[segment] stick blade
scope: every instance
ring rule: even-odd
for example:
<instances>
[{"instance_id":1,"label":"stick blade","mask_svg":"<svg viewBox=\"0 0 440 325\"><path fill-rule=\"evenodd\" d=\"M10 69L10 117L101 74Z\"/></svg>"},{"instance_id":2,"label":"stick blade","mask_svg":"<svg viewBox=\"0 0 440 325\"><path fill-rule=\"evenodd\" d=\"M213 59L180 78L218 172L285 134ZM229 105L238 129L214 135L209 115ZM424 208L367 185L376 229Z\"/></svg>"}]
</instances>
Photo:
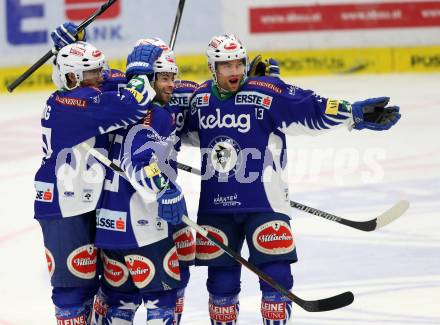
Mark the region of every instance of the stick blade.
<instances>
[{"instance_id":1,"label":"stick blade","mask_svg":"<svg viewBox=\"0 0 440 325\"><path fill-rule=\"evenodd\" d=\"M352 292L348 291L332 297L327 298L314 301L305 301L301 306L303 309L309 312L322 312L329 311L345 307L351 304L354 300L354 296Z\"/></svg>"},{"instance_id":2,"label":"stick blade","mask_svg":"<svg viewBox=\"0 0 440 325\"><path fill-rule=\"evenodd\" d=\"M410 203L406 200L402 200L398 202L392 207L379 216L377 217L376 224L376 229L379 229L389 224L398 218L405 213L408 209L410 205Z\"/></svg>"}]
</instances>

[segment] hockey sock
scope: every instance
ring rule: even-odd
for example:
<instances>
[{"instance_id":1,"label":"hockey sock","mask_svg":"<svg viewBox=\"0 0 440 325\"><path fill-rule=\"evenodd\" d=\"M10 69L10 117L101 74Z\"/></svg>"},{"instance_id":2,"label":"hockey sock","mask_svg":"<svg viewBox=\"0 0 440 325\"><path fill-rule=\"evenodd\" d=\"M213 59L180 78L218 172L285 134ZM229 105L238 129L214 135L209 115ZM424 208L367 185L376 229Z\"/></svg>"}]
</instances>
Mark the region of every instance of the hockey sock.
<instances>
[{"instance_id":1,"label":"hockey sock","mask_svg":"<svg viewBox=\"0 0 440 325\"><path fill-rule=\"evenodd\" d=\"M209 312L211 321L211 325L233 325L237 324L237 322L239 311L239 304L238 295L221 296L210 294L209 301Z\"/></svg>"},{"instance_id":2,"label":"hockey sock","mask_svg":"<svg viewBox=\"0 0 440 325\"><path fill-rule=\"evenodd\" d=\"M185 288L180 288L182 289L178 289L177 294L176 304L175 311L175 325L179 325L180 324L184 306L184 298Z\"/></svg>"},{"instance_id":3,"label":"hockey sock","mask_svg":"<svg viewBox=\"0 0 440 325\"><path fill-rule=\"evenodd\" d=\"M281 294L277 292L263 292L261 304L261 312L263 320L263 325L288 325L291 317L292 303L289 299L285 297Z\"/></svg>"},{"instance_id":4,"label":"hockey sock","mask_svg":"<svg viewBox=\"0 0 440 325\"><path fill-rule=\"evenodd\" d=\"M177 294L175 312L175 324L173 325L179 325L181 321L183 311L184 307L184 298L185 290L189 280L190 276L189 266L181 266L180 269L181 282L183 286L182 288L177 289Z\"/></svg>"},{"instance_id":5,"label":"hockey sock","mask_svg":"<svg viewBox=\"0 0 440 325\"><path fill-rule=\"evenodd\" d=\"M58 325L67 325L72 324L85 325L89 324L89 321L92 307L93 297L97 289L98 288L94 287L68 287L64 288L60 287L54 287L52 291L52 299L55 305L55 315Z\"/></svg>"},{"instance_id":6,"label":"hockey sock","mask_svg":"<svg viewBox=\"0 0 440 325\"><path fill-rule=\"evenodd\" d=\"M55 307L55 314L57 321L57 325L68 325L73 324L84 325L88 325L89 312L83 306L78 307L65 307L63 308Z\"/></svg>"},{"instance_id":7,"label":"hockey sock","mask_svg":"<svg viewBox=\"0 0 440 325\"><path fill-rule=\"evenodd\" d=\"M143 295L144 304L147 310L147 325L173 325L174 323L175 314L174 313L176 305L177 289L164 291L147 293Z\"/></svg>"},{"instance_id":8,"label":"hockey sock","mask_svg":"<svg viewBox=\"0 0 440 325\"><path fill-rule=\"evenodd\" d=\"M136 294L129 294L109 291L111 290L101 288L96 295L92 314L91 325L132 325L135 313L140 304L141 300L140 296Z\"/></svg>"}]
</instances>

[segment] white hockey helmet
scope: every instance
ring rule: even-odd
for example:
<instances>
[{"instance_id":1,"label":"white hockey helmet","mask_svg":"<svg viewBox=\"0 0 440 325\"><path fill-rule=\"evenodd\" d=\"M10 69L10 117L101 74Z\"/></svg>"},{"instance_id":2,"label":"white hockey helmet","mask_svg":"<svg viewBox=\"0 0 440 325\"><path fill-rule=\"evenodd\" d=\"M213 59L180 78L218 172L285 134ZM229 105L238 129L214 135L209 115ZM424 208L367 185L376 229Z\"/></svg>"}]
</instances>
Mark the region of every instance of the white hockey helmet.
<instances>
[{"instance_id":1,"label":"white hockey helmet","mask_svg":"<svg viewBox=\"0 0 440 325\"><path fill-rule=\"evenodd\" d=\"M174 55L174 53L170 47L162 40L159 38L149 38L147 39L140 39L135 45L147 44L151 44L159 47L163 49L163 51L159 58L154 62L153 68L155 73L159 73L164 72L178 74L178 69Z\"/></svg>"},{"instance_id":2,"label":"white hockey helmet","mask_svg":"<svg viewBox=\"0 0 440 325\"><path fill-rule=\"evenodd\" d=\"M242 43L235 35L231 34L224 34L219 36L215 36L211 39L207 49L206 54L208 58L208 66L213 76L214 80L216 80L216 63L218 62L233 61L231 60L243 59L246 65L245 74L247 73L249 62L246 50Z\"/></svg>"},{"instance_id":3,"label":"white hockey helmet","mask_svg":"<svg viewBox=\"0 0 440 325\"><path fill-rule=\"evenodd\" d=\"M92 45L86 42L79 41L68 45L60 49L57 55L56 61L62 83L66 89L73 89L79 86L80 82L83 80L83 72L93 70L100 68L107 68L104 54ZM68 87L67 74L69 73L74 73L77 81L75 87Z\"/></svg>"}]
</instances>

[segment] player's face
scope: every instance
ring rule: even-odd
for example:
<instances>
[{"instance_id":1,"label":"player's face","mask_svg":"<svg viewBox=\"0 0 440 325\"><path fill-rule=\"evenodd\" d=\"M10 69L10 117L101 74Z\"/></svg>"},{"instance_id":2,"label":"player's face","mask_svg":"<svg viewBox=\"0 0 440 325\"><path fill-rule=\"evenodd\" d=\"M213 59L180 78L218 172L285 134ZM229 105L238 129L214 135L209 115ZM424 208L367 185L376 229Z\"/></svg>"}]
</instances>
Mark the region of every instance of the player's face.
<instances>
[{"instance_id":1,"label":"player's face","mask_svg":"<svg viewBox=\"0 0 440 325\"><path fill-rule=\"evenodd\" d=\"M220 87L228 91L234 92L238 90L240 83L244 77L245 69L246 68L245 63L240 59L235 60L222 62L216 62L216 70L217 82Z\"/></svg>"},{"instance_id":2,"label":"player's face","mask_svg":"<svg viewBox=\"0 0 440 325\"><path fill-rule=\"evenodd\" d=\"M174 73L161 72L163 73L158 73L156 74L156 78L154 84L154 90L156 91L156 95L155 99L160 103L164 105L168 104L171 98L173 91L174 87L175 75Z\"/></svg>"},{"instance_id":3,"label":"player's face","mask_svg":"<svg viewBox=\"0 0 440 325\"><path fill-rule=\"evenodd\" d=\"M102 85L103 81L103 77L102 72L103 72L103 68L97 68L97 69L86 71L83 72L83 79L81 83L82 87L90 87L88 86L95 87L99 87Z\"/></svg>"}]
</instances>

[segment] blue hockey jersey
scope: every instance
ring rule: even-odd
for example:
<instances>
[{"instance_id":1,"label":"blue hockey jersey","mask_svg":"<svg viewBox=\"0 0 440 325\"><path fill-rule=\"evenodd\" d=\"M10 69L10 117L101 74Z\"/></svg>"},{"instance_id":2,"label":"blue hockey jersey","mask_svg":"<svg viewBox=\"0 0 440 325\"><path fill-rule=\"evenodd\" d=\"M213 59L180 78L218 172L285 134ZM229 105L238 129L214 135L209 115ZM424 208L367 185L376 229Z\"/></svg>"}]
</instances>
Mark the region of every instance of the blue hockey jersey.
<instances>
[{"instance_id":1,"label":"blue hockey jersey","mask_svg":"<svg viewBox=\"0 0 440 325\"><path fill-rule=\"evenodd\" d=\"M197 89L191 100L191 107L187 122L189 142L201 147L201 168L202 174L201 193L199 203L199 214L219 213L260 212L280 212L288 215L290 210L288 187L285 171L287 162L286 147L286 135L309 134L319 134L343 125L350 126L353 122L350 106L347 102L320 97L310 90L304 90L288 84L277 78L271 77L254 77L246 80L237 92L221 97L211 80L204 83Z\"/></svg>"},{"instance_id":2,"label":"blue hockey jersey","mask_svg":"<svg viewBox=\"0 0 440 325\"><path fill-rule=\"evenodd\" d=\"M100 148L108 148L108 132L139 121L147 112L147 105L140 105L134 95L125 88L118 89L121 85L126 83L125 74L116 70L112 70L105 80L101 88L86 87L76 88L71 91L58 90L49 97L41 118L43 149L43 157L41 166L35 176L36 197L34 206L35 218L40 219L70 217L94 210L99 199L105 172L101 164L78 145L86 141L93 147ZM153 91L149 96L155 95Z\"/></svg>"},{"instance_id":3,"label":"blue hockey jersey","mask_svg":"<svg viewBox=\"0 0 440 325\"><path fill-rule=\"evenodd\" d=\"M124 169L127 178L131 179L131 182L108 169L102 199L97 215L97 226L95 243L97 247L112 249L126 249L144 246L166 238L172 230L165 221L158 217L158 205L156 199L156 194L161 188L147 176L145 171L151 164L156 163L166 178L174 182L177 175L175 166L177 153L180 148L179 134L184 131L184 118L189 106L189 100L197 85L191 82L177 81L170 104L163 107L154 101L142 123L123 129L114 132L115 136L109 154L109 158Z\"/></svg>"}]
</instances>

